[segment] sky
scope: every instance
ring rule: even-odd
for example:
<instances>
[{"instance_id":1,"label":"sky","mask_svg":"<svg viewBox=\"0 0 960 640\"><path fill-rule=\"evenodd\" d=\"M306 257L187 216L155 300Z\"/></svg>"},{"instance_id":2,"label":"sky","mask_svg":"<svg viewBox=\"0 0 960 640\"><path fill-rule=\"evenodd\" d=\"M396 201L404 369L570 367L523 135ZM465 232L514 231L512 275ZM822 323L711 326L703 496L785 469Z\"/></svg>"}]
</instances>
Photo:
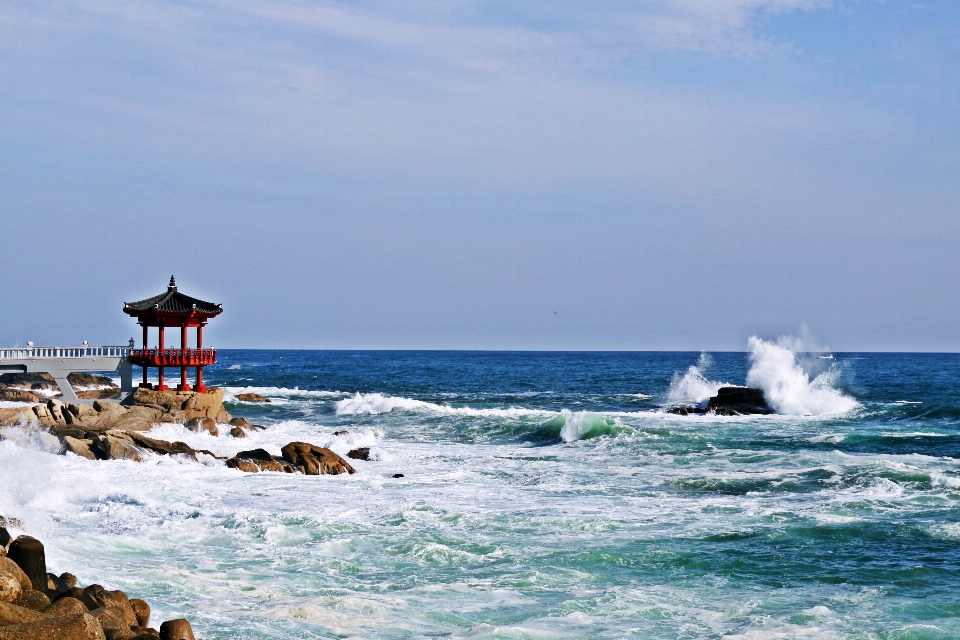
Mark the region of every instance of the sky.
<instances>
[{"instance_id":1,"label":"sky","mask_svg":"<svg viewBox=\"0 0 960 640\"><path fill-rule=\"evenodd\" d=\"M958 351L960 338L960 3L865 0L570 0L566 2L461 0L395 2L0 0L0 345L120 344L141 333L121 305L163 292L172 273L183 293L223 304L224 312L205 330L205 343L228 348L390 349L743 350L750 335L768 338L805 331L834 351Z\"/></svg>"}]
</instances>

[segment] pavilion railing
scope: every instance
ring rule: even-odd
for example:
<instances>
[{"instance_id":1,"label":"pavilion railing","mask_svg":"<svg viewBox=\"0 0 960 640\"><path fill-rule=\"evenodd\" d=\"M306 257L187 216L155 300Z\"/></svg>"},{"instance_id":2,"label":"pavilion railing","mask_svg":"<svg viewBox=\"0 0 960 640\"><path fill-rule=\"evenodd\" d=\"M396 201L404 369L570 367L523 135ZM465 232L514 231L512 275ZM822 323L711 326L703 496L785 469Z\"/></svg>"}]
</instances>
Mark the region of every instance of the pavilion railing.
<instances>
[{"instance_id":1,"label":"pavilion railing","mask_svg":"<svg viewBox=\"0 0 960 640\"><path fill-rule=\"evenodd\" d=\"M130 347L126 345L122 346L92 346L84 345L76 347L70 346L37 347L33 346L19 348L0 348L0 359L55 359L98 357L126 357L130 351Z\"/></svg>"},{"instance_id":2,"label":"pavilion railing","mask_svg":"<svg viewBox=\"0 0 960 640\"><path fill-rule=\"evenodd\" d=\"M142 366L152 366L156 367L163 366L203 366L215 364L216 360L216 350L212 349L130 349L129 356L131 363Z\"/></svg>"}]
</instances>

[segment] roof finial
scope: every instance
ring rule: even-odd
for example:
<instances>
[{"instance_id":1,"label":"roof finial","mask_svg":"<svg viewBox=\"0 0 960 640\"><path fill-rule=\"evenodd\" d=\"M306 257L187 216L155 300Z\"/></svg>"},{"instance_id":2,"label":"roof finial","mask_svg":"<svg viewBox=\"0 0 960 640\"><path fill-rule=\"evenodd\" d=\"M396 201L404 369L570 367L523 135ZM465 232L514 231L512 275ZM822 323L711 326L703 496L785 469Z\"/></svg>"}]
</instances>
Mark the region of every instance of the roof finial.
<instances>
[{"instance_id":1,"label":"roof finial","mask_svg":"<svg viewBox=\"0 0 960 640\"><path fill-rule=\"evenodd\" d=\"M177 289L174 276L172 274L168 288L171 291L176 291Z\"/></svg>"}]
</instances>

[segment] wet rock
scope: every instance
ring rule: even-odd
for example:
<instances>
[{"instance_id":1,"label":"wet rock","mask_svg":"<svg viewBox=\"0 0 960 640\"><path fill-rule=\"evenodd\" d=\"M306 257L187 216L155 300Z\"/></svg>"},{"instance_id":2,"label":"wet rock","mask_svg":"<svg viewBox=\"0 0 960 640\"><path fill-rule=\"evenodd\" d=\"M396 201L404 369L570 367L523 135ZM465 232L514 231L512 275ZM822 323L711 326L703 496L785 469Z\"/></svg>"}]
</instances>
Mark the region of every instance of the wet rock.
<instances>
[{"instance_id":1,"label":"wet rock","mask_svg":"<svg viewBox=\"0 0 960 640\"><path fill-rule=\"evenodd\" d=\"M93 400L102 399L114 399L119 398L121 393L119 389L97 389L95 390L88 390L76 392L78 398L81 399Z\"/></svg>"},{"instance_id":2,"label":"wet rock","mask_svg":"<svg viewBox=\"0 0 960 640\"><path fill-rule=\"evenodd\" d=\"M12 541L12 538L7 530L4 526L0 526L0 546L5 550L9 546Z\"/></svg>"},{"instance_id":3,"label":"wet rock","mask_svg":"<svg viewBox=\"0 0 960 640\"><path fill-rule=\"evenodd\" d=\"M171 442L149 438L140 434L134 432L126 433L135 444L159 454L170 455L184 455L196 461L196 455L197 451L185 443L177 441Z\"/></svg>"},{"instance_id":4,"label":"wet rock","mask_svg":"<svg viewBox=\"0 0 960 640\"><path fill-rule=\"evenodd\" d=\"M81 457L96 461L97 457L91 448L93 441L92 439L80 439L69 436L64 436L60 438L65 452L69 452Z\"/></svg>"},{"instance_id":5,"label":"wet rock","mask_svg":"<svg viewBox=\"0 0 960 640\"><path fill-rule=\"evenodd\" d=\"M0 640L107 640L104 632L95 618L85 613L75 615L55 617L10 626L0 627Z\"/></svg>"},{"instance_id":6,"label":"wet rock","mask_svg":"<svg viewBox=\"0 0 960 640\"><path fill-rule=\"evenodd\" d=\"M30 536L23 535L18 537L10 546L8 553L9 559L19 566L30 580L33 589L42 591L46 588L47 580L47 573L45 561L45 554L43 544L38 540Z\"/></svg>"},{"instance_id":7,"label":"wet rock","mask_svg":"<svg viewBox=\"0 0 960 640\"><path fill-rule=\"evenodd\" d=\"M710 398L706 410L715 412L719 415L745 415L758 414L762 415L775 413L773 409L767 404L763 390L745 387L722 387L718 391L716 396Z\"/></svg>"},{"instance_id":8,"label":"wet rock","mask_svg":"<svg viewBox=\"0 0 960 640\"><path fill-rule=\"evenodd\" d=\"M63 572L65 573L60 574L59 579L69 588L74 588L77 584L77 580L76 576L67 572Z\"/></svg>"},{"instance_id":9,"label":"wet rock","mask_svg":"<svg viewBox=\"0 0 960 640\"><path fill-rule=\"evenodd\" d=\"M52 616L58 616L71 615L88 612L88 607L79 600L71 597L61 597L44 609L42 613Z\"/></svg>"},{"instance_id":10,"label":"wet rock","mask_svg":"<svg viewBox=\"0 0 960 640\"><path fill-rule=\"evenodd\" d=\"M261 448L248 451L242 451L237 454L226 462L227 466L231 468L235 468L246 472L269 471L274 471L290 473L294 473L298 470L288 462L282 459L277 459L265 450Z\"/></svg>"},{"instance_id":11,"label":"wet rock","mask_svg":"<svg viewBox=\"0 0 960 640\"><path fill-rule=\"evenodd\" d=\"M48 408L45 404L37 404L32 409L37 418L38 421L42 426L49 427L56 425L56 422L53 417Z\"/></svg>"},{"instance_id":12,"label":"wet rock","mask_svg":"<svg viewBox=\"0 0 960 640\"><path fill-rule=\"evenodd\" d=\"M214 437L219 435L216 422L214 419L206 417L195 417L188 420L185 426L192 431L196 432L205 431Z\"/></svg>"},{"instance_id":13,"label":"wet rock","mask_svg":"<svg viewBox=\"0 0 960 640\"><path fill-rule=\"evenodd\" d=\"M6 602L0 602L0 629L4 625L13 625L40 620L46 617L43 613L35 611L29 608Z\"/></svg>"},{"instance_id":14,"label":"wet rock","mask_svg":"<svg viewBox=\"0 0 960 640\"><path fill-rule=\"evenodd\" d=\"M355 473L355 469L339 455L329 449L302 442L292 442L281 448L282 458L307 475Z\"/></svg>"},{"instance_id":15,"label":"wet rock","mask_svg":"<svg viewBox=\"0 0 960 640\"><path fill-rule=\"evenodd\" d=\"M0 602L15 603L19 603L23 591L20 581L14 576L8 573L0 572Z\"/></svg>"},{"instance_id":16,"label":"wet rock","mask_svg":"<svg viewBox=\"0 0 960 640\"><path fill-rule=\"evenodd\" d=\"M237 395L236 399L244 402L261 403L268 403L271 401L269 399L261 395L254 393L243 393Z\"/></svg>"},{"instance_id":17,"label":"wet rock","mask_svg":"<svg viewBox=\"0 0 960 640\"><path fill-rule=\"evenodd\" d=\"M343 436L349 434L349 431L345 430L338 430L333 433L334 436Z\"/></svg>"},{"instance_id":18,"label":"wet rock","mask_svg":"<svg viewBox=\"0 0 960 640\"><path fill-rule=\"evenodd\" d=\"M248 437L246 433L242 428L238 427L232 427L229 433L232 437L237 438L243 438Z\"/></svg>"},{"instance_id":19,"label":"wet rock","mask_svg":"<svg viewBox=\"0 0 960 640\"><path fill-rule=\"evenodd\" d=\"M405 477L404 474L400 473L396 473L391 476L393 478L401 478Z\"/></svg>"},{"instance_id":20,"label":"wet rock","mask_svg":"<svg viewBox=\"0 0 960 640\"><path fill-rule=\"evenodd\" d=\"M138 626L145 628L149 626L149 621L151 610L149 605L143 599L131 599L129 603L135 615Z\"/></svg>"},{"instance_id":21,"label":"wet rock","mask_svg":"<svg viewBox=\"0 0 960 640\"><path fill-rule=\"evenodd\" d=\"M125 434L120 434L117 432L111 432L94 438L91 448L99 459L112 460L129 460L137 462L141 462L143 459L141 452L134 444L131 438Z\"/></svg>"},{"instance_id":22,"label":"wet rock","mask_svg":"<svg viewBox=\"0 0 960 640\"><path fill-rule=\"evenodd\" d=\"M364 460L365 461L369 460L370 451L370 447L365 447L361 448L355 449L348 452L347 456L352 459Z\"/></svg>"},{"instance_id":23,"label":"wet rock","mask_svg":"<svg viewBox=\"0 0 960 640\"><path fill-rule=\"evenodd\" d=\"M195 640L190 623L186 619L167 620L160 626L160 640Z\"/></svg>"},{"instance_id":24,"label":"wet rock","mask_svg":"<svg viewBox=\"0 0 960 640\"><path fill-rule=\"evenodd\" d=\"M138 624L137 618L126 593L120 590L104 591L104 597L112 607L122 612L126 621L128 628Z\"/></svg>"},{"instance_id":25,"label":"wet rock","mask_svg":"<svg viewBox=\"0 0 960 640\"><path fill-rule=\"evenodd\" d=\"M0 408L0 426L12 426L31 423L36 421L36 416L30 407L24 407L20 408Z\"/></svg>"},{"instance_id":26,"label":"wet rock","mask_svg":"<svg viewBox=\"0 0 960 640\"><path fill-rule=\"evenodd\" d=\"M73 385L89 387L97 386L108 387L112 387L116 388L116 383L110 378L105 376L85 373L71 373L67 376L67 380Z\"/></svg>"},{"instance_id":27,"label":"wet rock","mask_svg":"<svg viewBox=\"0 0 960 640\"><path fill-rule=\"evenodd\" d=\"M65 424L66 422L63 413L64 404L60 400L54 399L50 399L47 404L47 408L56 423L61 424Z\"/></svg>"},{"instance_id":28,"label":"wet rock","mask_svg":"<svg viewBox=\"0 0 960 640\"><path fill-rule=\"evenodd\" d=\"M106 635L110 638L123 631L129 632L130 626L123 612L113 607L103 607L90 610L89 614L97 619Z\"/></svg>"},{"instance_id":29,"label":"wet rock","mask_svg":"<svg viewBox=\"0 0 960 640\"><path fill-rule=\"evenodd\" d=\"M70 589L70 585L67 584L59 577L54 574L48 572L47 577L47 592L63 593Z\"/></svg>"},{"instance_id":30,"label":"wet rock","mask_svg":"<svg viewBox=\"0 0 960 640\"><path fill-rule=\"evenodd\" d=\"M51 603L49 597L43 592L35 590L22 591L21 599L19 605L37 611L42 611L48 607Z\"/></svg>"},{"instance_id":31,"label":"wet rock","mask_svg":"<svg viewBox=\"0 0 960 640\"><path fill-rule=\"evenodd\" d=\"M230 420L228 424L235 427L239 427L245 429L250 429L255 426L246 418L238 417Z\"/></svg>"}]
</instances>

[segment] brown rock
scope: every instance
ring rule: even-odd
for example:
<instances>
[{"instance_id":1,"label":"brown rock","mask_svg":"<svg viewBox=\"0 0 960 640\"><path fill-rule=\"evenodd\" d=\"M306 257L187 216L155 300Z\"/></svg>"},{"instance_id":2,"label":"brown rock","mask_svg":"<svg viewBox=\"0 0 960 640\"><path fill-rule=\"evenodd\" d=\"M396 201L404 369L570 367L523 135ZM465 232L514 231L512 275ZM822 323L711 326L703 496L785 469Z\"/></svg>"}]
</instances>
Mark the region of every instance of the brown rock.
<instances>
[{"instance_id":1,"label":"brown rock","mask_svg":"<svg viewBox=\"0 0 960 640\"><path fill-rule=\"evenodd\" d=\"M256 463L251 460L238 458L231 458L226 461L226 465L230 468L237 469L249 473L256 473L260 471L260 467Z\"/></svg>"},{"instance_id":2,"label":"brown rock","mask_svg":"<svg viewBox=\"0 0 960 640\"><path fill-rule=\"evenodd\" d=\"M42 611L48 607L51 603L49 597L43 592L31 589L22 592L20 603L20 606L28 608L37 611Z\"/></svg>"},{"instance_id":3,"label":"brown rock","mask_svg":"<svg viewBox=\"0 0 960 640\"><path fill-rule=\"evenodd\" d=\"M370 447L365 447L352 450L347 454L349 458L367 461L369 459Z\"/></svg>"},{"instance_id":4,"label":"brown rock","mask_svg":"<svg viewBox=\"0 0 960 640\"><path fill-rule=\"evenodd\" d=\"M77 580L76 576L70 573L64 572L58 577L69 588L74 588L77 584Z\"/></svg>"},{"instance_id":5,"label":"brown rock","mask_svg":"<svg viewBox=\"0 0 960 640\"><path fill-rule=\"evenodd\" d=\"M100 399L112 399L119 398L121 393L119 389L100 389L96 390L88 390L77 392L75 393L79 399L91 399L95 400Z\"/></svg>"},{"instance_id":6,"label":"brown rock","mask_svg":"<svg viewBox=\"0 0 960 640\"><path fill-rule=\"evenodd\" d=\"M253 450L240 452L233 458L227 460L227 467L234 468L247 472L266 471L274 471L290 473L294 473L298 470L288 462L281 459L279 460L263 449L257 449ZM255 465L256 471L250 466Z\"/></svg>"},{"instance_id":7,"label":"brown rock","mask_svg":"<svg viewBox=\"0 0 960 640\"><path fill-rule=\"evenodd\" d=\"M114 608L119 610L124 614L128 627L138 625L138 620L128 598L125 592L118 590L113 590L104 592L106 598L113 603Z\"/></svg>"},{"instance_id":8,"label":"brown rock","mask_svg":"<svg viewBox=\"0 0 960 640\"><path fill-rule=\"evenodd\" d=\"M143 599L131 599L129 603L135 615L138 626L145 628L149 626L149 621L151 610L149 605Z\"/></svg>"},{"instance_id":9,"label":"brown rock","mask_svg":"<svg viewBox=\"0 0 960 640\"><path fill-rule=\"evenodd\" d=\"M90 387L95 386L116 387L116 383L110 378L105 376L83 373L70 373L67 378L70 383L74 385Z\"/></svg>"},{"instance_id":10,"label":"brown rock","mask_svg":"<svg viewBox=\"0 0 960 640\"><path fill-rule=\"evenodd\" d=\"M19 580L14 576L8 573L0 572L0 602L15 603L19 603L23 590Z\"/></svg>"},{"instance_id":11,"label":"brown rock","mask_svg":"<svg viewBox=\"0 0 960 640\"><path fill-rule=\"evenodd\" d=\"M68 591L71 586L67 584L54 574L48 572L47 577L47 591L59 594Z\"/></svg>"},{"instance_id":12,"label":"brown rock","mask_svg":"<svg viewBox=\"0 0 960 640\"><path fill-rule=\"evenodd\" d=\"M36 416L30 407L24 407L22 408L0 408L0 426L14 426L20 424L28 424L36 420Z\"/></svg>"},{"instance_id":13,"label":"brown rock","mask_svg":"<svg viewBox=\"0 0 960 640\"><path fill-rule=\"evenodd\" d=\"M229 433L232 437L237 438L243 438L248 437L246 433L242 428L238 427L232 427Z\"/></svg>"},{"instance_id":14,"label":"brown rock","mask_svg":"<svg viewBox=\"0 0 960 640\"><path fill-rule=\"evenodd\" d=\"M355 473L355 469L341 457L331 450L302 442L292 442L284 446L281 450L284 459L303 473L309 475Z\"/></svg>"},{"instance_id":15,"label":"brown rock","mask_svg":"<svg viewBox=\"0 0 960 640\"><path fill-rule=\"evenodd\" d=\"M341 436L349 434L349 431L345 430L338 430L333 433L334 436Z\"/></svg>"},{"instance_id":16,"label":"brown rock","mask_svg":"<svg viewBox=\"0 0 960 640\"><path fill-rule=\"evenodd\" d=\"M130 625L127 621L126 617L122 611L113 607L101 607L90 611L90 615L94 616L99 622L108 638L114 635L119 631L130 631Z\"/></svg>"},{"instance_id":17,"label":"brown rock","mask_svg":"<svg viewBox=\"0 0 960 640\"><path fill-rule=\"evenodd\" d=\"M23 535L18 537L10 546L8 553L8 558L18 565L29 578L32 584L32 588L41 591L46 588L47 580L44 547L40 541L30 536Z\"/></svg>"},{"instance_id":18,"label":"brown rock","mask_svg":"<svg viewBox=\"0 0 960 640\"><path fill-rule=\"evenodd\" d=\"M21 586L21 590L24 591L33 588L32 581L22 569L13 560L8 557L0 558L0 574L8 574L14 577Z\"/></svg>"},{"instance_id":19,"label":"brown rock","mask_svg":"<svg viewBox=\"0 0 960 640\"><path fill-rule=\"evenodd\" d=\"M261 395L254 393L244 393L236 395L236 399L243 402L262 403L267 403L271 402L269 399Z\"/></svg>"},{"instance_id":20,"label":"brown rock","mask_svg":"<svg viewBox=\"0 0 960 640\"><path fill-rule=\"evenodd\" d=\"M88 614L81 613L76 615L48 618L22 624L0 627L0 640L107 640L105 635L97 620Z\"/></svg>"},{"instance_id":21,"label":"brown rock","mask_svg":"<svg viewBox=\"0 0 960 640\"><path fill-rule=\"evenodd\" d=\"M213 388L207 393L192 393L189 398L185 401L181 408L188 413L190 417L207 417L214 420L223 408L224 389L220 388Z\"/></svg>"},{"instance_id":22,"label":"brown rock","mask_svg":"<svg viewBox=\"0 0 960 640\"><path fill-rule=\"evenodd\" d=\"M185 426L192 431L198 432L205 431L214 436L218 436L219 434L216 423L212 418L202 417L196 417L189 419Z\"/></svg>"},{"instance_id":23,"label":"brown rock","mask_svg":"<svg viewBox=\"0 0 960 640\"><path fill-rule=\"evenodd\" d=\"M181 442L171 442L149 438L140 434L133 432L129 432L126 434L135 444L160 454L171 455L181 454L189 457L196 461L196 455L197 451L185 443Z\"/></svg>"},{"instance_id":24,"label":"brown rock","mask_svg":"<svg viewBox=\"0 0 960 640\"><path fill-rule=\"evenodd\" d=\"M0 401L9 401L18 402L37 403L41 401L37 394L28 391L17 389L0 389Z\"/></svg>"},{"instance_id":25,"label":"brown rock","mask_svg":"<svg viewBox=\"0 0 960 640\"><path fill-rule=\"evenodd\" d=\"M80 613L87 613L89 608L79 600L71 597L61 597L44 609L43 613L53 617L58 616L72 615Z\"/></svg>"},{"instance_id":26,"label":"brown rock","mask_svg":"<svg viewBox=\"0 0 960 640\"><path fill-rule=\"evenodd\" d=\"M166 621L160 626L160 640L195 640L190 623L185 619L178 619Z\"/></svg>"},{"instance_id":27,"label":"brown rock","mask_svg":"<svg viewBox=\"0 0 960 640\"><path fill-rule=\"evenodd\" d=\"M57 424L48 408L45 404L36 404L32 409L37 418L37 419L42 426L49 427Z\"/></svg>"},{"instance_id":28,"label":"brown rock","mask_svg":"<svg viewBox=\"0 0 960 640\"><path fill-rule=\"evenodd\" d=\"M12 541L12 539L9 533L4 526L6 522L4 518L0 517L0 546L4 551Z\"/></svg>"},{"instance_id":29,"label":"brown rock","mask_svg":"<svg viewBox=\"0 0 960 640\"><path fill-rule=\"evenodd\" d=\"M217 413L215 417L215 421L220 424L227 424L233 419L231 414L225 409L221 408Z\"/></svg>"},{"instance_id":30,"label":"brown rock","mask_svg":"<svg viewBox=\"0 0 960 640\"><path fill-rule=\"evenodd\" d=\"M247 418L237 417L239 418L234 418L229 421L229 424L233 426L248 429L253 427L253 425Z\"/></svg>"},{"instance_id":31,"label":"brown rock","mask_svg":"<svg viewBox=\"0 0 960 640\"><path fill-rule=\"evenodd\" d=\"M93 441L92 439L79 439L69 436L63 436L60 439L65 451L87 459L93 460L98 459L91 448Z\"/></svg>"},{"instance_id":32,"label":"brown rock","mask_svg":"<svg viewBox=\"0 0 960 640\"><path fill-rule=\"evenodd\" d=\"M5 602L0 602L0 629L4 625L18 624L40 620L46 617L44 614L25 607Z\"/></svg>"},{"instance_id":33,"label":"brown rock","mask_svg":"<svg viewBox=\"0 0 960 640\"><path fill-rule=\"evenodd\" d=\"M133 443L130 437L118 432L109 432L108 434L102 435L93 439L93 443L91 447L100 459L119 460L131 460L140 463L143 459L141 452Z\"/></svg>"}]
</instances>

